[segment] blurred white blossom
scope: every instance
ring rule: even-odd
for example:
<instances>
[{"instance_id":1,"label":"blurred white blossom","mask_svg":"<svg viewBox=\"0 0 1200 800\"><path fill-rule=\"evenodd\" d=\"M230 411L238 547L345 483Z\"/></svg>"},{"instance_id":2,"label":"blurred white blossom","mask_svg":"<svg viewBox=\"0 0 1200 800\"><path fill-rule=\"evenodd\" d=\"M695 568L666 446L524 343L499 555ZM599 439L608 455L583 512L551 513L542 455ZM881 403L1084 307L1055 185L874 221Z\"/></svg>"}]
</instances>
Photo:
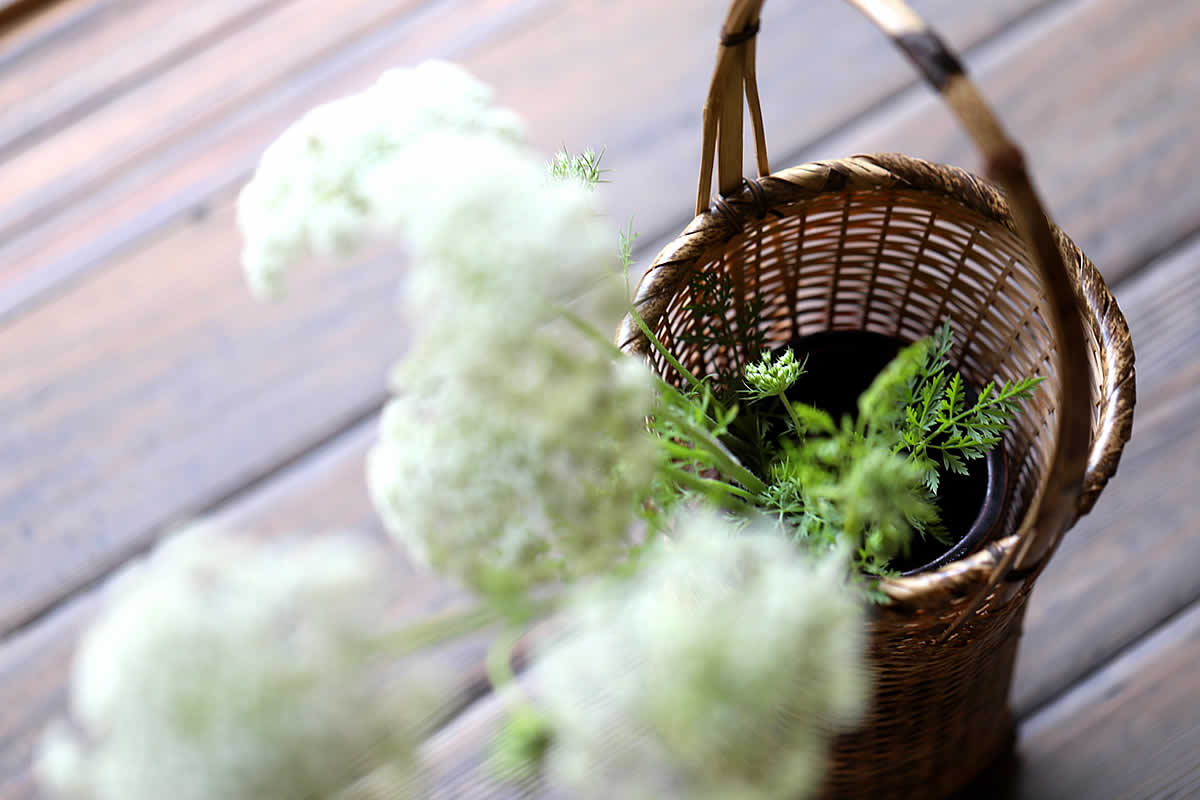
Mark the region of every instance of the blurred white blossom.
<instances>
[{"instance_id":1,"label":"blurred white blossom","mask_svg":"<svg viewBox=\"0 0 1200 800\"><path fill-rule=\"evenodd\" d=\"M387 71L368 89L312 109L266 149L251 181L245 186L238 200L238 221L244 237L242 260L250 286L262 297L279 293L285 268L310 255L346 252L390 222L391 210L398 198L415 197L432 188L415 173L414 144L423 139L468 132L481 132L511 142L523 141L523 125L515 113L492 106L492 90L456 65L442 61L428 61L417 66Z\"/></svg>"},{"instance_id":2,"label":"blurred white blossom","mask_svg":"<svg viewBox=\"0 0 1200 800\"><path fill-rule=\"evenodd\" d=\"M745 798L767 800L810 797L822 784L831 734L854 724L862 714L869 694L862 653L865 615L860 592L847 585L844 553L814 563L772 528L742 530L712 515L687 515L635 579L582 594L569 617L574 630L542 655L538 674L542 709L548 716L553 736L547 766L550 777L585 798Z\"/></svg>"},{"instance_id":3,"label":"blurred white blossom","mask_svg":"<svg viewBox=\"0 0 1200 800\"><path fill-rule=\"evenodd\" d=\"M562 317L564 307L606 338L626 309L615 231L598 211L596 195L583 180L552 178L543 159L523 145L514 115L492 109L490 91L458 68L424 65L412 71L389 73L374 90L388 95L352 97L312 114L272 146L243 198L251 279L264 287L275 286L275 265L309 249L354 244L371 225L403 235L414 255L403 298L414 326L414 342L392 381L398 397L389 405L367 468L372 497L389 531L419 559L480 589L496 580L518 588L610 566L625 553L641 495L654 473L658 452L644 424L653 402L654 379L645 368L577 330ZM261 204L255 194L268 187L273 201Z\"/></svg>"},{"instance_id":4,"label":"blurred white blossom","mask_svg":"<svg viewBox=\"0 0 1200 800\"><path fill-rule=\"evenodd\" d=\"M35 770L48 795L69 800L292 800L299 798L421 797L414 784L414 741L433 700L420 680L398 688L368 655L367 645L386 619L389 579L381 554L356 539L328 537L260 543L201 527L178 535L116 582L106 609L82 638L70 680L70 719L50 728L41 746Z\"/></svg>"},{"instance_id":5,"label":"blurred white blossom","mask_svg":"<svg viewBox=\"0 0 1200 800\"><path fill-rule=\"evenodd\" d=\"M546 302L564 303L592 291L585 314L592 322L615 328L627 302L618 274L617 231L599 211L595 193L578 181L549 177L541 157L500 137L476 134L429 138L412 147L420 164L436 165L437 179L423 187L417 202L397 199L392 207L397 225L413 248L416 262L406 292L408 305L423 323L433 313L452 314L463 336L469 337L483 324L529 329L547 316ZM488 319L462 319L463 313L486 314Z\"/></svg>"},{"instance_id":6,"label":"blurred white blossom","mask_svg":"<svg viewBox=\"0 0 1200 800\"><path fill-rule=\"evenodd\" d=\"M449 389L423 397L411 392L395 398L385 410L379 439L368 458L368 486L386 526L419 560L480 588L499 575L522 586L609 568L626 555L638 499L653 474L657 450L643 423L654 393L651 373L638 361L567 353L538 338L491 349L470 375L479 383L473 391Z\"/></svg>"}]
</instances>

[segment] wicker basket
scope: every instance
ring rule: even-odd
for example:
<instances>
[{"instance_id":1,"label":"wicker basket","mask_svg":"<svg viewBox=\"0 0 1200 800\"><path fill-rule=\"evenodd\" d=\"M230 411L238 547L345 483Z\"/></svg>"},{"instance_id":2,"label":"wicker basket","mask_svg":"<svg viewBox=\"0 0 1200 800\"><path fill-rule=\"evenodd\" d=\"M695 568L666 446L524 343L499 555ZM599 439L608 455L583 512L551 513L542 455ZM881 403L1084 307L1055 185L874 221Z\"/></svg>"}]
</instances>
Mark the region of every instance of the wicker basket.
<instances>
[{"instance_id":1,"label":"wicker basket","mask_svg":"<svg viewBox=\"0 0 1200 800\"><path fill-rule=\"evenodd\" d=\"M681 344L705 323L690 310L691 281L700 271L725 270L742 298L762 300L761 324L771 347L824 330L863 329L913 340L929 334L948 316L954 321L956 365L976 385L1039 373L1047 378L1005 437L1009 456L1008 499L994 538L981 551L937 571L884 582L893 602L879 611L871 626L871 654L877 677L872 711L860 732L838 739L827 795L850 798L945 797L1010 747L1014 728L1007 699L1025 605L1033 582L1067 529L1089 509L1115 470L1131 429L1134 400L1134 357L1126 323L1103 280L1086 256L1048 220L1026 174L1022 158L941 40L902 3L889 0L850 0L899 45L947 101L981 151L994 186L962 170L890 153L811 163L769 175L754 73L754 41L763 0L735 0L728 16L707 105L697 215L684 232L658 255L637 289L636 307L665 345L696 374L712 373L732 358L742 364L748 355ZM743 92L750 108L760 177L749 181L741 176ZM673 374L629 318L617 336L626 351L642 354L666 378ZM709 203L714 154L721 193Z\"/></svg>"}]
</instances>

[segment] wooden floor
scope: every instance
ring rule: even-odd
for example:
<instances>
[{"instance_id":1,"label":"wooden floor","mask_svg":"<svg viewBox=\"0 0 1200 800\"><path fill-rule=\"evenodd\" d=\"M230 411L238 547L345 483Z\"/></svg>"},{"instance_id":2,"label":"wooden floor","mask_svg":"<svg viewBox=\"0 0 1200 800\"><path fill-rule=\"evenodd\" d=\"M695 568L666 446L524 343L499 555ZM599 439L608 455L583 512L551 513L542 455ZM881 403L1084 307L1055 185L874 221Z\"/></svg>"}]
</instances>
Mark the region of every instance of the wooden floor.
<instances>
[{"instance_id":1,"label":"wooden floor","mask_svg":"<svg viewBox=\"0 0 1200 800\"><path fill-rule=\"evenodd\" d=\"M699 109L714 54L722 0L204 0L62 0L0 6L0 799L32 798L28 756L39 730L63 707L65 674L74 638L112 574L182 520L205 513L266 533L288 528L376 528L363 486L362 462L385 391L385 369L403 348L405 327L393 308L397 265L385 259L301 277L286 304L256 306L242 282L231 202L261 149L289 121L313 104L366 85L383 69L436 55L462 60L527 117L542 148L604 146L614 182L606 191L617 220L632 218L650 252L689 218L699 149ZM960 50L1028 154L1055 217L1102 269L1129 320L1136 346L1139 401L1134 434L1118 474L1091 515L1072 532L1034 592L1012 698L1021 720L1018 757L984 781L998 796L1028 798L1200 798L1200 257L1200 5L1194 0L927 0L916 3ZM974 155L945 112L872 28L836 1L768 3L759 48L759 73L774 166L880 148L975 167ZM431 745L447 759L461 758L487 726L491 699L484 696ZM453 590L413 573L412 613L457 601ZM480 661L484 643L476 639L440 656L464 671Z\"/></svg>"}]
</instances>

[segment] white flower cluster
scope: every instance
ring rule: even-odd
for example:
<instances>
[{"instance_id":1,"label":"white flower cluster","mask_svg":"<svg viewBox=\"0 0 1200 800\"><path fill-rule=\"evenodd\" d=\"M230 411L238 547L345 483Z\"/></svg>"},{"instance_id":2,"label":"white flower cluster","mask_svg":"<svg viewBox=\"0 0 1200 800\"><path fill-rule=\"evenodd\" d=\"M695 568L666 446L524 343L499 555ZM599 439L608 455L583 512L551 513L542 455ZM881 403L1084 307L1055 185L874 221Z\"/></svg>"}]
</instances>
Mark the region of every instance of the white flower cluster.
<instances>
[{"instance_id":1,"label":"white flower cluster","mask_svg":"<svg viewBox=\"0 0 1200 800\"><path fill-rule=\"evenodd\" d=\"M484 359L504 356L488 337L510 329L524 336L558 314L559 307L583 297L587 304L574 309L593 324L603 325L606 337L623 312L626 301L623 284L618 280L617 234L598 211L595 193L579 181L550 178L540 156L495 134L430 137L412 146L413 161L430 174L418 196L396 201L397 222L414 252L415 263L406 284L404 301L418 327L422 341L432 346L431 356Z\"/></svg>"},{"instance_id":2,"label":"white flower cluster","mask_svg":"<svg viewBox=\"0 0 1200 800\"><path fill-rule=\"evenodd\" d=\"M831 734L856 722L864 711L868 690L862 652L865 612L859 593L846 584L845 558L833 557L813 563L773 529L737 531L727 522L711 516L686 516L677 527L683 535L668 541L632 584L609 586L577 603L572 616L574 631L544 653L539 670L540 704L550 721L553 740L546 765L551 777L586 798L657 798L664 797L772 799L809 797L821 787Z\"/></svg>"},{"instance_id":3,"label":"white flower cluster","mask_svg":"<svg viewBox=\"0 0 1200 800\"><path fill-rule=\"evenodd\" d=\"M295 123L267 148L252 179L244 188L238 200L238 220L245 239L242 260L251 287L262 297L279 293L285 268L309 255L349 251L374 232L393 228L396 203L426 188L412 182L410 173L422 165L411 162L412 145L424 138L469 133L482 133L514 142L524 140L522 121L510 111L492 107L492 90L458 66L444 61L428 61L418 66L385 72L370 89L315 108Z\"/></svg>"},{"instance_id":4,"label":"white flower cluster","mask_svg":"<svg viewBox=\"0 0 1200 800\"><path fill-rule=\"evenodd\" d=\"M584 305L573 306L577 314L610 330L619 316L623 294L613 275L616 250L612 236L593 209L591 193L576 181L549 181L540 162L528 153L490 141L471 141L464 151L485 156L486 168L451 169L441 191L412 216L411 238L422 261L410 281L406 298L419 325L417 342L392 378L397 396L385 412L380 441L368 458L368 485L387 528L427 564L485 590L489 575L504 573L506 585L527 585L609 566L626 551L639 497L652 477L657 451L644 423L654 399L654 378L641 363L613 353L554 317L569 299L591 288Z\"/></svg>"},{"instance_id":5,"label":"white flower cluster","mask_svg":"<svg viewBox=\"0 0 1200 800\"><path fill-rule=\"evenodd\" d=\"M48 730L35 767L47 794L65 800L292 800L299 798L421 797L414 784L414 741L432 695L420 695L417 686L381 689L382 676L364 645L384 625L389 583L380 554L357 539L330 537L260 543L199 527L180 534L116 582L106 609L81 640L71 679L70 720Z\"/></svg>"},{"instance_id":6,"label":"white flower cluster","mask_svg":"<svg viewBox=\"0 0 1200 800\"><path fill-rule=\"evenodd\" d=\"M525 586L605 569L626 556L638 497L652 477L656 452L642 419L654 396L650 375L639 362L564 353L537 339L498 353L471 371L483 394L447 390L431 394L428 408L411 395L394 399L385 410L380 440L368 457L368 486L386 526L418 560L485 591L495 578L505 585Z\"/></svg>"},{"instance_id":7,"label":"white flower cluster","mask_svg":"<svg viewBox=\"0 0 1200 800\"><path fill-rule=\"evenodd\" d=\"M523 585L584 571L611 563L625 548L639 493L650 479L656 455L643 421L654 400L650 373L570 329L564 321L548 325L569 302L574 313L605 331L615 326L627 302L616 275L616 238L596 210L594 193L580 180L552 180L543 161L523 145L519 118L491 106L491 90L455 66L433 62L387 74L371 90L313 111L272 145L238 203L246 241L244 261L252 286L264 294L277 289L283 266L309 252L353 246L371 229L402 232L415 253L404 297L417 329L415 342L393 381L398 397L389 405L367 472L372 495L389 530L419 558L480 588L499 572Z\"/></svg>"}]
</instances>

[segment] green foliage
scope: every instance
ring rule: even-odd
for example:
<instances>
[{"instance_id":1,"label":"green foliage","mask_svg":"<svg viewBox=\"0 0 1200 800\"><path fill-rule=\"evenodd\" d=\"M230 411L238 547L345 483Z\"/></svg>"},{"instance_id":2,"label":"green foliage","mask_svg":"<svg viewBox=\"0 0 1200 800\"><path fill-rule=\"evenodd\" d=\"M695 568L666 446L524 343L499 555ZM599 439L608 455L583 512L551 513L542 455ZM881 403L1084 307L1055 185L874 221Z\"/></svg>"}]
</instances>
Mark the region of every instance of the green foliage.
<instances>
[{"instance_id":1,"label":"green foliage","mask_svg":"<svg viewBox=\"0 0 1200 800\"><path fill-rule=\"evenodd\" d=\"M763 305L760 297L744 298L739 295L732 275L723 271L703 271L694 276L689 285L691 299L682 309L703 323L703 327L683 333L679 337L683 345L694 345L705 351L720 353L722 357L716 370L706 378L723 401L732 401L741 385L743 369L765 348L765 334L760 324Z\"/></svg>"},{"instance_id":2,"label":"green foliage","mask_svg":"<svg viewBox=\"0 0 1200 800\"><path fill-rule=\"evenodd\" d=\"M983 457L999 440L1008 423L1041 379L986 386L974 403L968 403L962 378L948 367L952 335L948 320L933 336L904 348L879 374L858 400L858 416L835 420L824 410L788 399L787 392L804 372L806 362L788 350L776 358L766 351L743 368L745 406L722 404L720 394L727 378L719 374L700 380L669 358L689 383L689 391L663 391L663 406L651 425L662 443L669 477L658 493L697 496L736 512L770 512L789 528L796 542L822 553L843 542L851 546L859 572L879 576L892 574L891 561L909 553L914 536L928 536L950 543L936 506L939 468L965 474L967 461ZM738 333L723 314L708 330L724 345ZM700 296L722 297L724 282L708 280ZM654 346L665 352L660 341L652 337Z\"/></svg>"},{"instance_id":3,"label":"green foliage","mask_svg":"<svg viewBox=\"0 0 1200 800\"><path fill-rule=\"evenodd\" d=\"M502 726L492 741L488 765L492 772L502 780L518 782L530 778L538 773L553 742L552 729L548 720L530 705L522 705L509 712Z\"/></svg>"},{"instance_id":4,"label":"green foliage","mask_svg":"<svg viewBox=\"0 0 1200 800\"><path fill-rule=\"evenodd\" d=\"M600 168L600 164L604 154L603 149L598 153L590 149L578 154L571 154L565 147L557 152L550 163L549 170L551 175L560 179L576 179L589 186L607 182L602 177L609 170Z\"/></svg>"},{"instance_id":5,"label":"green foliage","mask_svg":"<svg viewBox=\"0 0 1200 800\"><path fill-rule=\"evenodd\" d=\"M948 375L948 354L953 342L948 320L930 340L930 351L920 372L904 385L905 392L902 401L904 416L892 452L906 452L910 460L924 470L925 484L931 493L938 492L938 463L947 471L957 474L967 474L967 461L983 458L999 441L1010 420L1017 413L1020 402L1029 398L1043 377L1030 377L1017 382L1007 382L998 388L992 381L981 391L973 404L969 404L961 377L956 373Z\"/></svg>"},{"instance_id":6,"label":"green foliage","mask_svg":"<svg viewBox=\"0 0 1200 800\"><path fill-rule=\"evenodd\" d=\"M633 249L639 234L633 230L633 222L631 218L625 231L619 231L619 239L618 254L620 259L622 273L625 283L626 297L632 297L631 273L634 262Z\"/></svg>"}]
</instances>

